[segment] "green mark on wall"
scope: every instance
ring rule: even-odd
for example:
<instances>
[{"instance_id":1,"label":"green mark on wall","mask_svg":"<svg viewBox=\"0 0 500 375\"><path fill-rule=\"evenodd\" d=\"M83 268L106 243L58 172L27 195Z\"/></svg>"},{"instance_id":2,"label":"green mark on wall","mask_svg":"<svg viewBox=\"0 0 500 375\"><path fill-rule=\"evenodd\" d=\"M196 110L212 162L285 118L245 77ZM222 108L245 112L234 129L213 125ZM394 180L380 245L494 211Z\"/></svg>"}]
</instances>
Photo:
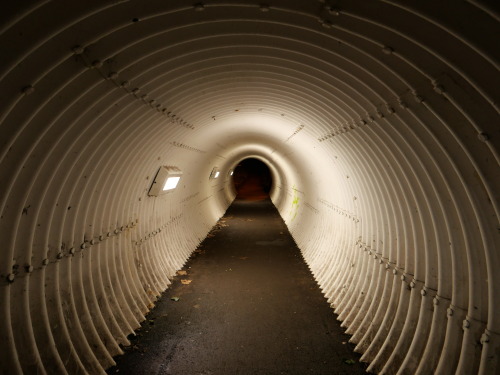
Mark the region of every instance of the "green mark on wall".
<instances>
[{"instance_id":1,"label":"green mark on wall","mask_svg":"<svg viewBox=\"0 0 500 375\"><path fill-rule=\"evenodd\" d=\"M291 189L293 189L294 193L291 210L291 218L292 222L296 217L298 212L299 203L299 199L297 191L295 187L295 186Z\"/></svg>"}]
</instances>

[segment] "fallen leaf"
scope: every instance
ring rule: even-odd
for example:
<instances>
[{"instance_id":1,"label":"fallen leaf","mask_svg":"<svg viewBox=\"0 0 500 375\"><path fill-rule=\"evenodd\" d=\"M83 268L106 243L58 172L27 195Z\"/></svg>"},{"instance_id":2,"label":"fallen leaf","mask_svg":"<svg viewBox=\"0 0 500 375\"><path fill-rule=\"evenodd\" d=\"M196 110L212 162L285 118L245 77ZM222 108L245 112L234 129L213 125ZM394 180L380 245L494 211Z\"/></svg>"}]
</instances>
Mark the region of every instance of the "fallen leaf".
<instances>
[{"instance_id":1,"label":"fallen leaf","mask_svg":"<svg viewBox=\"0 0 500 375\"><path fill-rule=\"evenodd\" d=\"M178 297L171 297L171 300L176 302L180 300L180 298Z\"/></svg>"},{"instance_id":2,"label":"fallen leaf","mask_svg":"<svg viewBox=\"0 0 500 375\"><path fill-rule=\"evenodd\" d=\"M179 270L178 272L177 270L177 275L187 275L187 271L183 270Z\"/></svg>"},{"instance_id":3,"label":"fallen leaf","mask_svg":"<svg viewBox=\"0 0 500 375\"><path fill-rule=\"evenodd\" d=\"M344 360L345 363L351 365L355 364L356 362L356 361L352 359L351 359Z\"/></svg>"},{"instance_id":4,"label":"fallen leaf","mask_svg":"<svg viewBox=\"0 0 500 375\"><path fill-rule=\"evenodd\" d=\"M181 282L182 284L186 285L190 284L192 280L184 279L182 279Z\"/></svg>"}]
</instances>

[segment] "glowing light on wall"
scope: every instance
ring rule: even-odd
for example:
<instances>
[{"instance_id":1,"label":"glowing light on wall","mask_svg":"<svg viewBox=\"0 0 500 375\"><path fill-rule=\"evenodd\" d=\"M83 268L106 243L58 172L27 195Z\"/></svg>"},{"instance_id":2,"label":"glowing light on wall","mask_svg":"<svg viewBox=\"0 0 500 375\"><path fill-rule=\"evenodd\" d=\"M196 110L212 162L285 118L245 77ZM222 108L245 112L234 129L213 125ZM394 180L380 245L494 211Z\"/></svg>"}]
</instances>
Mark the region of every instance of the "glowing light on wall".
<instances>
[{"instance_id":1,"label":"glowing light on wall","mask_svg":"<svg viewBox=\"0 0 500 375\"><path fill-rule=\"evenodd\" d=\"M218 167L214 167L212 170L212 171L209 178L211 179L215 179L219 177L220 173L219 169Z\"/></svg>"},{"instance_id":2,"label":"glowing light on wall","mask_svg":"<svg viewBox=\"0 0 500 375\"><path fill-rule=\"evenodd\" d=\"M175 189L180 179L180 177L168 177L163 188L163 192L164 191Z\"/></svg>"},{"instance_id":3,"label":"glowing light on wall","mask_svg":"<svg viewBox=\"0 0 500 375\"><path fill-rule=\"evenodd\" d=\"M159 168L159 169L156 175L148 193L149 196L158 196L169 192L174 190L177 186L180 180L182 173L180 169L176 167L163 166Z\"/></svg>"}]
</instances>

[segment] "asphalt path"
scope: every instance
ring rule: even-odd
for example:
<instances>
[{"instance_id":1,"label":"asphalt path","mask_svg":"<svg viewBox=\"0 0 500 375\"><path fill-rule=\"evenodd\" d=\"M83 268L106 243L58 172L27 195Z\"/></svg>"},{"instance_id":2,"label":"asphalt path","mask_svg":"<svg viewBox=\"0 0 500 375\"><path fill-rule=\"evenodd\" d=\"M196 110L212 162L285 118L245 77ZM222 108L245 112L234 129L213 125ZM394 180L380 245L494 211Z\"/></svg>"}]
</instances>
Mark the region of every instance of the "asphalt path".
<instances>
[{"instance_id":1,"label":"asphalt path","mask_svg":"<svg viewBox=\"0 0 500 375\"><path fill-rule=\"evenodd\" d=\"M320 375L365 374L365 365L359 362L359 355L353 352L354 346L348 342L349 336L345 334L303 259L300 252L273 204L267 199L249 201L237 199L173 280L132 340L132 345L125 348L126 354L115 358L118 365L108 370L108 374L235 375L313 374Z\"/></svg>"}]
</instances>

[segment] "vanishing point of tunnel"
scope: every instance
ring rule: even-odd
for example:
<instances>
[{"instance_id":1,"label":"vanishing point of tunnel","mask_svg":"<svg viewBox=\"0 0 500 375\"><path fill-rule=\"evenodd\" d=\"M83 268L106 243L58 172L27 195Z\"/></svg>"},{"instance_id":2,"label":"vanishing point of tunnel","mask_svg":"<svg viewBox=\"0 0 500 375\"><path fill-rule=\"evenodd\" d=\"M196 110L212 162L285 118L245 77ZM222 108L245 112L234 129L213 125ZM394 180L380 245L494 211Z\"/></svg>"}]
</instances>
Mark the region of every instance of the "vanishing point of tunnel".
<instances>
[{"instance_id":1,"label":"vanishing point of tunnel","mask_svg":"<svg viewBox=\"0 0 500 375\"><path fill-rule=\"evenodd\" d=\"M215 361L212 373L279 374L276 363L289 373L332 373L344 371L330 360L346 348L352 351L339 357L342 364L379 374L500 374L500 73L500 6L494 0L275 0L271 1L99 0L24 0L0 3L0 374L105 374L133 349L147 322L163 308L168 316L185 305L167 298L181 286L178 271L189 271L192 262L236 256L252 241L267 244L256 249L270 255L274 241L257 239L273 226L249 236L251 225L232 225L225 215L245 203L248 210L265 202L295 250L302 268L284 267L283 296L302 290L292 283L307 271L312 287L301 295L306 302L314 294L324 307L302 309L305 315L294 317L295 329L325 319L324 306L341 327L300 362L281 340L274 343L281 360L270 355L257 366L243 361L240 369ZM284 338L279 313L295 307L292 297L274 306L252 305L254 316L245 310L246 324L238 325L241 335L255 323L268 327L277 338ZM239 341L238 330L192 346L197 359L189 371L203 372L201 359L210 360L225 343ZM266 256L249 271L219 284L241 307L251 302L235 286L266 271ZM223 219L230 225L216 234L232 233L234 254L214 251L199 255ZM311 328L296 337L298 341L323 342L324 334ZM209 289L221 280L213 269L202 286L195 278L188 287ZM244 353L262 353L268 336L253 340ZM176 368L176 357L163 357L158 374ZM222 316L203 321L209 331L217 328ZM164 332L175 332L176 322L169 317ZM268 321L262 319L263 311L275 311ZM332 353L319 364L320 353ZM182 335L168 336L178 343Z\"/></svg>"}]
</instances>

